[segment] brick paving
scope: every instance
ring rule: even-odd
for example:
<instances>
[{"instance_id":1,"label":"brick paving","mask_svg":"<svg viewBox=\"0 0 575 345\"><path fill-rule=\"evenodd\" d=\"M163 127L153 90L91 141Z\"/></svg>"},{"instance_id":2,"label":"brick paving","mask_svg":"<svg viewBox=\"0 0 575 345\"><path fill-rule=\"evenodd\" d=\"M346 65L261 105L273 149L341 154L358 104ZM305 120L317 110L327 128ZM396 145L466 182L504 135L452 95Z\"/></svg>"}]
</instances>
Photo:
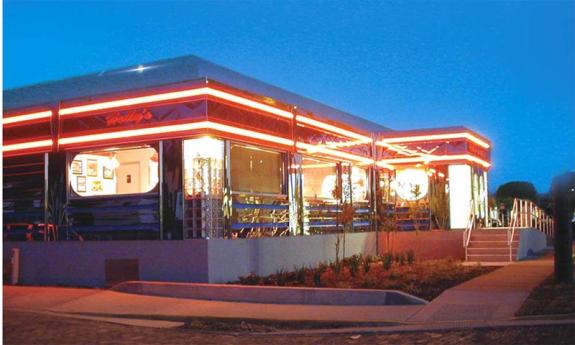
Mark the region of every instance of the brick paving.
<instances>
[{"instance_id":1,"label":"brick paving","mask_svg":"<svg viewBox=\"0 0 575 345\"><path fill-rule=\"evenodd\" d=\"M299 344L303 345L322 344L397 344L401 345L414 344L495 344L499 345L524 344L549 344L558 345L567 344L572 345L575 338L575 329L574 325L529 326L487 329L480 329L449 331L434 331L403 333L365 334L354 340L351 334L321 335L252 335L248 334L232 335L213 333L205 333L184 329L163 329L129 326L89 320L81 320L34 313L4 310L4 344L30 345L35 344L51 345L92 344L102 344L106 345L121 344L131 345L160 344L178 345L183 344L251 344L260 345L279 344Z\"/></svg>"}]
</instances>

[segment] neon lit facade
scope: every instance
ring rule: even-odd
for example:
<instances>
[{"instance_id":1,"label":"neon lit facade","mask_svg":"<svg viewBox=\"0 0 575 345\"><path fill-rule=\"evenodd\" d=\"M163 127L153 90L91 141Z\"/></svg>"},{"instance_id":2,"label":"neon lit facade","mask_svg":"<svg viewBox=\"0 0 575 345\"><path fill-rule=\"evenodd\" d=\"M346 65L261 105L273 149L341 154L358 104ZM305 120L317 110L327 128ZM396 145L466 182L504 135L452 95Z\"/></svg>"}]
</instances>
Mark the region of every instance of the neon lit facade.
<instances>
[{"instance_id":1,"label":"neon lit facade","mask_svg":"<svg viewBox=\"0 0 575 345\"><path fill-rule=\"evenodd\" d=\"M387 215L393 214L395 225L403 230L458 227L460 223L448 224L454 199L469 198L470 208L486 221L485 207L491 143L479 134L463 127L408 131L395 131L230 71L195 57L187 57L157 63L157 67L140 72L133 69L121 69L101 74L5 91L5 111L3 115L4 203L5 239L46 239L53 240L233 238L319 234L341 231L373 231L381 229ZM461 169L468 171L469 181L456 184L470 190L450 190L450 174ZM404 179L410 176L417 176L416 184ZM467 179L458 174L456 180Z\"/></svg>"}]
</instances>

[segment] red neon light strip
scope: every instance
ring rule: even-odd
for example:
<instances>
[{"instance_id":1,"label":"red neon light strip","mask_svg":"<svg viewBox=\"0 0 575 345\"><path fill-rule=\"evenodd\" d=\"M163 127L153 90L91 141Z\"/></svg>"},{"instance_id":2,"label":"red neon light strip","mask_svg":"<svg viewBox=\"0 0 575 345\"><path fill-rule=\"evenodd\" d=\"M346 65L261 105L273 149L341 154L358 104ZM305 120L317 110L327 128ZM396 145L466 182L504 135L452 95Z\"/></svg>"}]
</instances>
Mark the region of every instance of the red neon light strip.
<instances>
[{"instance_id":1,"label":"red neon light strip","mask_svg":"<svg viewBox=\"0 0 575 345\"><path fill-rule=\"evenodd\" d=\"M154 127L150 128L138 129L104 133L70 137L61 138L57 141L61 145L66 145L78 143L116 139L128 137L132 137L153 135L165 133L177 132L204 129L211 129L234 134L251 138L280 144L290 146L294 144L292 140L287 139L267 134L207 121L193 123Z\"/></svg>"},{"instance_id":2,"label":"red neon light strip","mask_svg":"<svg viewBox=\"0 0 575 345\"><path fill-rule=\"evenodd\" d=\"M320 129L326 129L332 132L343 135L347 137L354 138L366 143L372 142L372 138L350 131L316 120L304 116L298 115L296 117L296 121L310 125Z\"/></svg>"},{"instance_id":3,"label":"red neon light strip","mask_svg":"<svg viewBox=\"0 0 575 345\"><path fill-rule=\"evenodd\" d=\"M293 114L290 112L225 92L207 87L199 88L137 97L89 104L77 106L65 107L59 110L60 117L73 114L77 114L94 111L111 109L121 107L146 104L156 102L186 98L197 96L205 96L207 95L222 99L273 114L289 119L293 119Z\"/></svg>"},{"instance_id":4,"label":"red neon light strip","mask_svg":"<svg viewBox=\"0 0 575 345\"><path fill-rule=\"evenodd\" d=\"M489 148L490 146L488 143L467 132L463 132L459 133L440 134L430 135L412 136L404 137L390 138L386 138L376 143L379 145L386 143L398 143L407 142L426 141L448 139L465 138L485 148Z\"/></svg>"},{"instance_id":5,"label":"red neon light strip","mask_svg":"<svg viewBox=\"0 0 575 345\"><path fill-rule=\"evenodd\" d=\"M414 163L424 163L434 161L445 161L462 160L466 160L477 163L481 165L486 168L490 167L492 164L481 159L471 155L467 154L461 155L437 155L431 156L411 157L405 158L385 159L378 162L377 164L385 164L389 163L391 164Z\"/></svg>"},{"instance_id":6,"label":"red neon light strip","mask_svg":"<svg viewBox=\"0 0 575 345\"><path fill-rule=\"evenodd\" d=\"M18 151L28 149L44 147L49 147L53 145L53 142L50 138L46 140L34 141L30 142L26 142L22 143L5 145L2 147L2 151L5 152Z\"/></svg>"},{"instance_id":7,"label":"red neon light strip","mask_svg":"<svg viewBox=\"0 0 575 345\"><path fill-rule=\"evenodd\" d=\"M2 120L2 124L5 125L10 124L27 121L35 120L44 118L48 118L52 116L52 111L48 110L49 111L43 111L25 114L3 118Z\"/></svg>"}]
</instances>

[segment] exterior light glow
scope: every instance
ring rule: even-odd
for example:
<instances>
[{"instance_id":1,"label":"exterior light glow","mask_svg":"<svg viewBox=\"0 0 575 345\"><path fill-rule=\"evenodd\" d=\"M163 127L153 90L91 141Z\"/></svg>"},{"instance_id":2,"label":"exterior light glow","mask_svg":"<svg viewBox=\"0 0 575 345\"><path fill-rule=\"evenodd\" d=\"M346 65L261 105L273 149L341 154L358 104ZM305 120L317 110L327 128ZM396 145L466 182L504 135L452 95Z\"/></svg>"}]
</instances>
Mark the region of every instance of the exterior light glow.
<instances>
[{"instance_id":1,"label":"exterior light glow","mask_svg":"<svg viewBox=\"0 0 575 345\"><path fill-rule=\"evenodd\" d=\"M48 147L52 146L53 142L51 139L46 139L48 140L44 140L28 142L15 144L4 145L2 149L3 152L17 151L20 150L36 148L44 147Z\"/></svg>"},{"instance_id":2,"label":"exterior light glow","mask_svg":"<svg viewBox=\"0 0 575 345\"><path fill-rule=\"evenodd\" d=\"M427 141L448 139L465 138L485 148L489 148L490 146L488 143L467 132L463 132L459 133L437 134L431 135L411 136L403 137L389 138L385 138L377 144L388 143L414 142L421 141Z\"/></svg>"},{"instance_id":3,"label":"exterior light glow","mask_svg":"<svg viewBox=\"0 0 575 345\"><path fill-rule=\"evenodd\" d=\"M48 118L52 116L52 111L48 110L49 111L44 111L14 116L3 118L2 121L3 125L11 124L21 122L35 120L44 118Z\"/></svg>"},{"instance_id":4,"label":"exterior light glow","mask_svg":"<svg viewBox=\"0 0 575 345\"><path fill-rule=\"evenodd\" d=\"M419 157L412 157L400 158L386 159L379 161L378 164L381 162L382 163L401 164L406 163L417 163L422 162L427 163L435 161L446 161L461 160L465 160L477 163L481 165L487 169L492 165L488 162L474 156L467 154L463 154L461 155L426 155Z\"/></svg>"},{"instance_id":5,"label":"exterior light glow","mask_svg":"<svg viewBox=\"0 0 575 345\"><path fill-rule=\"evenodd\" d=\"M340 128L335 126L300 115L296 115L296 121L310 125L317 128L323 129L352 138L360 140L366 143L372 142L371 138L351 131Z\"/></svg>"},{"instance_id":6,"label":"exterior light glow","mask_svg":"<svg viewBox=\"0 0 575 345\"><path fill-rule=\"evenodd\" d=\"M130 137L145 136L167 133L178 132L202 129L211 129L234 134L264 141L272 142L288 146L293 146L293 141L288 139L244 129L207 121L193 123L154 127L148 128L120 131L79 136L59 138L58 143L61 145L66 145L79 143L115 139Z\"/></svg>"},{"instance_id":7,"label":"exterior light glow","mask_svg":"<svg viewBox=\"0 0 575 345\"><path fill-rule=\"evenodd\" d=\"M103 102L89 104L77 106L65 107L59 111L60 116L84 113L93 111L104 110L128 106L132 106L145 104L164 101L180 99L198 96L211 96L256 109L282 117L292 119L293 115L291 112L280 109L225 92L207 87L200 88L171 92L158 94Z\"/></svg>"}]
</instances>

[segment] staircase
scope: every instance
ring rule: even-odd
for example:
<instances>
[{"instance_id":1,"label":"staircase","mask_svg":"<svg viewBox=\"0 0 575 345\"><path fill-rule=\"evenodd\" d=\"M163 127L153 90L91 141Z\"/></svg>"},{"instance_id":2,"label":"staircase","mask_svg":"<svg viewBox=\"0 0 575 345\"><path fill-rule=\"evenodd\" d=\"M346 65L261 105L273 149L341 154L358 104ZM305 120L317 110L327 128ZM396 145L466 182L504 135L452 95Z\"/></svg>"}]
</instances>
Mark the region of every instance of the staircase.
<instances>
[{"instance_id":1,"label":"staircase","mask_svg":"<svg viewBox=\"0 0 575 345\"><path fill-rule=\"evenodd\" d=\"M516 261L517 253L519 242L520 231L515 231L513 235L513 239L510 246L508 243L508 228L483 228L472 231L466 251L466 261L475 262L503 263L505 262Z\"/></svg>"}]
</instances>

